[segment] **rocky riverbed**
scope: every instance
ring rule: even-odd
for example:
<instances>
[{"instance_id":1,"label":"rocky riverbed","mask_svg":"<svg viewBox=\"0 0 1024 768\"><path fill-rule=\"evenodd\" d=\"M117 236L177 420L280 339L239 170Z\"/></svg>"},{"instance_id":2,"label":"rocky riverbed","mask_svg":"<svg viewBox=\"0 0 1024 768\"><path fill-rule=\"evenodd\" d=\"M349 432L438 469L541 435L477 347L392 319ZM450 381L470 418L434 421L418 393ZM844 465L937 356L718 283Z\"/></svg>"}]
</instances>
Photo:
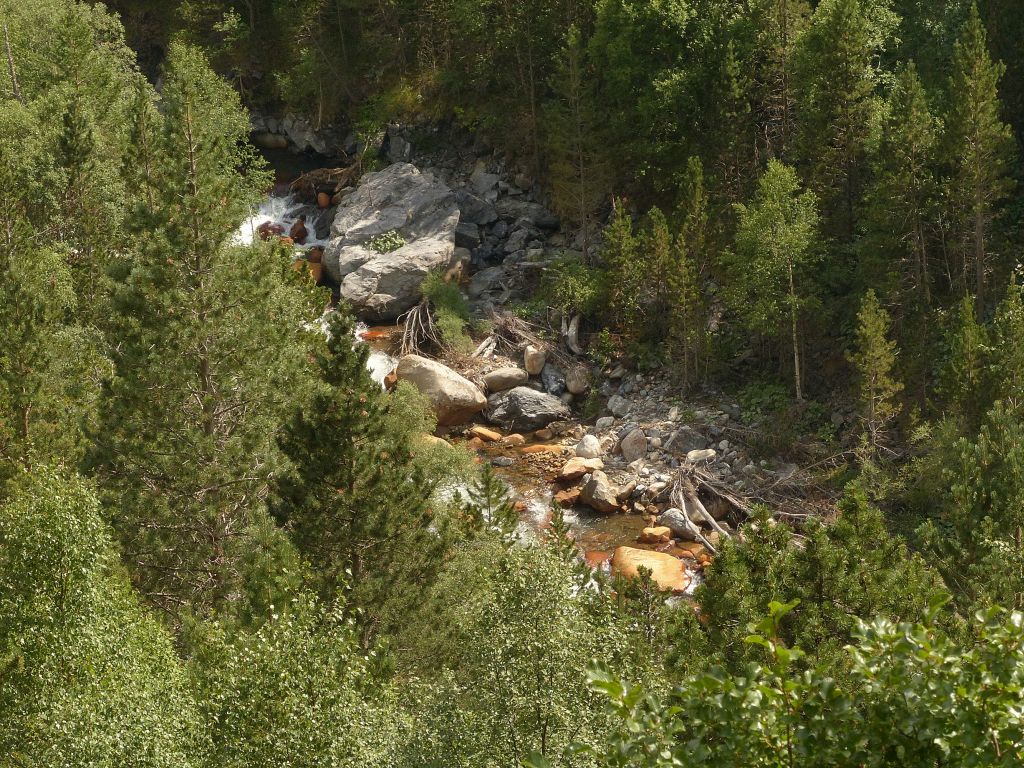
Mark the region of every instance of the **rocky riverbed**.
<instances>
[{"instance_id":1,"label":"rocky riverbed","mask_svg":"<svg viewBox=\"0 0 1024 768\"><path fill-rule=\"evenodd\" d=\"M445 353L440 360L420 355L398 355L393 329L366 329L362 337L374 345L374 378L384 383L406 380L430 398L440 424L437 436L472 451L496 468L517 498L525 526L538 530L548 525L553 504L560 507L590 565L631 573L645 565L667 589L690 591L723 537L734 535L743 515L725 498L740 498L793 472L793 467L754 460L741 440L746 431L738 404L711 395L683 400L674 382L664 374L642 374L618 364L599 367L579 348L580 340L566 336L562 327L525 338L495 337L473 355ZM329 206L290 198L285 205L270 202L260 213L289 225L301 211L309 215L316 247L323 249L323 277L362 319L372 322L390 321L419 301L419 286L430 271L439 270L462 288L476 317L494 319L530 296L550 263L573 249L574 243L526 172L470 141L439 141L440 151L418 154L410 135L392 127L385 155L395 162L332 194ZM690 480L698 475L720 491L710 494ZM296 259L310 258L308 249L297 249Z\"/></svg>"}]
</instances>

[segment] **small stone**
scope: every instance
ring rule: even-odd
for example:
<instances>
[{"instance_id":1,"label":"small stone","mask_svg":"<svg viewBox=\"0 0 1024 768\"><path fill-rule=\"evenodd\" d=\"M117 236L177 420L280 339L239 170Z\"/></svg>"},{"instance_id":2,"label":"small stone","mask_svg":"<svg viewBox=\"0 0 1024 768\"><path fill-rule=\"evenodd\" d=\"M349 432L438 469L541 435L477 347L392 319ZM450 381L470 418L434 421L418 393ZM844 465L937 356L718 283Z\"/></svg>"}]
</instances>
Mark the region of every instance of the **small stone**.
<instances>
[{"instance_id":1,"label":"small stone","mask_svg":"<svg viewBox=\"0 0 1024 768\"><path fill-rule=\"evenodd\" d=\"M654 544L663 544L671 541L672 535L671 529L665 526L643 528L640 538L641 543Z\"/></svg>"},{"instance_id":2,"label":"small stone","mask_svg":"<svg viewBox=\"0 0 1024 768\"><path fill-rule=\"evenodd\" d=\"M688 462L695 463L712 459L718 454L714 449L704 449L702 450L693 450L687 453L686 458Z\"/></svg>"},{"instance_id":3,"label":"small stone","mask_svg":"<svg viewBox=\"0 0 1024 768\"><path fill-rule=\"evenodd\" d=\"M596 436L592 435L585 435L575 448L576 455L582 458L589 459L597 458L601 456L602 450L600 442Z\"/></svg>"},{"instance_id":4,"label":"small stone","mask_svg":"<svg viewBox=\"0 0 1024 768\"><path fill-rule=\"evenodd\" d=\"M518 433L514 433L505 437L502 442L506 445L512 447L519 447L526 444L526 438L522 435Z\"/></svg>"},{"instance_id":5,"label":"small stone","mask_svg":"<svg viewBox=\"0 0 1024 768\"><path fill-rule=\"evenodd\" d=\"M524 352L524 366L527 372L531 375L540 375L544 368L547 358L546 351L533 345L528 345Z\"/></svg>"},{"instance_id":6,"label":"small stone","mask_svg":"<svg viewBox=\"0 0 1024 768\"><path fill-rule=\"evenodd\" d=\"M514 460L510 457L501 456L493 458L491 462L493 466L498 467L508 467L514 464Z\"/></svg>"},{"instance_id":7,"label":"small stone","mask_svg":"<svg viewBox=\"0 0 1024 768\"><path fill-rule=\"evenodd\" d=\"M618 493L605 474L599 470L595 470L581 490L580 501L598 512L612 513L619 509Z\"/></svg>"},{"instance_id":8,"label":"small stone","mask_svg":"<svg viewBox=\"0 0 1024 768\"><path fill-rule=\"evenodd\" d=\"M540 441L547 441L551 440L554 436L554 432L550 429L545 428L537 430L533 434L533 438Z\"/></svg>"},{"instance_id":9,"label":"small stone","mask_svg":"<svg viewBox=\"0 0 1024 768\"><path fill-rule=\"evenodd\" d=\"M608 416L597 418L595 425L595 430L601 432L611 429L614 425L615 420L614 417Z\"/></svg>"},{"instance_id":10,"label":"small stone","mask_svg":"<svg viewBox=\"0 0 1024 768\"><path fill-rule=\"evenodd\" d=\"M630 409L632 405L630 401L618 395L613 395L608 402L608 410L615 416L622 417L626 415Z\"/></svg>"}]
</instances>

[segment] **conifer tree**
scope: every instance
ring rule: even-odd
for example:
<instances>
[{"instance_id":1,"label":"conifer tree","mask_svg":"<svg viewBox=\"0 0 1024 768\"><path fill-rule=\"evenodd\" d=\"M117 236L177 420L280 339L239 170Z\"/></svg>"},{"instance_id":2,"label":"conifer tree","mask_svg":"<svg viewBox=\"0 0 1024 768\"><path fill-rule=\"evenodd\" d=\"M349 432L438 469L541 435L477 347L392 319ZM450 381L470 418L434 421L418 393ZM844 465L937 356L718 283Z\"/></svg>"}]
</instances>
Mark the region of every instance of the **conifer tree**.
<instances>
[{"instance_id":1,"label":"conifer tree","mask_svg":"<svg viewBox=\"0 0 1024 768\"><path fill-rule=\"evenodd\" d=\"M890 449L892 424L900 412L900 404L894 400L902 389L902 385L892 377L897 355L896 342L890 339L891 319L888 313L880 304L874 291L868 291L861 303L855 337L855 351L850 358L858 373L859 381L859 395L863 433L868 461L877 459L882 451Z\"/></svg>"},{"instance_id":2,"label":"conifer tree","mask_svg":"<svg viewBox=\"0 0 1024 768\"><path fill-rule=\"evenodd\" d=\"M462 506L463 525L468 531L478 534L488 531L495 533L506 543L513 541L519 521L517 513L507 487L497 476L489 464L485 464L474 482L467 490L467 496Z\"/></svg>"},{"instance_id":3,"label":"conifer tree","mask_svg":"<svg viewBox=\"0 0 1024 768\"><path fill-rule=\"evenodd\" d=\"M800 115L801 155L813 181L812 185L845 238L852 238L855 226L855 208L860 196L862 163L872 115L876 108L873 93L877 80L874 62L877 51L872 48L872 30L860 0L825 0L816 8L810 30L802 37L800 56L801 104Z\"/></svg>"},{"instance_id":4,"label":"conifer tree","mask_svg":"<svg viewBox=\"0 0 1024 768\"><path fill-rule=\"evenodd\" d=\"M900 74L894 87L874 164L875 182L868 195L871 236L868 242L876 249L880 244L885 252L896 264L870 262L872 269L895 269L900 279L898 290L901 296L906 292L919 307L926 308L931 302L931 272L930 231L933 227L938 191L936 180L937 146L938 139L936 121L929 110L928 101L914 64L910 62Z\"/></svg>"},{"instance_id":5,"label":"conifer tree","mask_svg":"<svg viewBox=\"0 0 1024 768\"><path fill-rule=\"evenodd\" d=\"M673 269L673 236L667 219L659 207L652 207L647 215L646 230L643 235L642 246L646 262L644 292L650 301L649 318L649 328L645 334L648 338L661 339L667 337L670 327L670 310L673 298L670 291L670 279Z\"/></svg>"},{"instance_id":6,"label":"conifer tree","mask_svg":"<svg viewBox=\"0 0 1024 768\"><path fill-rule=\"evenodd\" d=\"M1003 63L992 61L988 49L986 33L976 5L972 5L969 17L955 46L952 75L949 86L951 107L947 117L949 158L954 170L951 185L963 248L964 289L973 282L976 312L982 317L990 305L987 287L992 251L992 223L999 205L1005 198L1011 186L1008 173L1015 146L1010 129L1002 120L998 84L1005 70Z\"/></svg>"},{"instance_id":7,"label":"conifer tree","mask_svg":"<svg viewBox=\"0 0 1024 768\"><path fill-rule=\"evenodd\" d=\"M321 383L312 399L292 416L279 441L292 466L274 482L271 513L284 525L313 570L317 588L330 600L343 582L351 581L353 603L368 611L371 624L399 616L429 586L449 543L445 518L435 514L431 499L435 483L412 458L412 448L406 436L389 430L389 400L365 370L367 346L353 347L352 321L336 313L331 315L326 349L318 353Z\"/></svg>"},{"instance_id":8,"label":"conifer tree","mask_svg":"<svg viewBox=\"0 0 1024 768\"><path fill-rule=\"evenodd\" d=\"M819 221L816 196L810 190L801 192L798 179L793 169L773 159L759 181L758 188L750 205L737 205L738 222L735 254L727 254L725 260L731 279L730 297L733 305L750 330L780 339L788 337L791 347L796 399L803 400L802 368L800 346L800 315L812 298L811 283L808 269L815 259Z\"/></svg>"},{"instance_id":9,"label":"conifer tree","mask_svg":"<svg viewBox=\"0 0 1024 768\"><path fill-rule=\"evenodd\" d=\"M586 51L579 27L570 26L558 67L551 81L555 97L547 109L546 137L554 205L562 217L581 228L583 258L589 259L595 224L594 217L599 206L604 202L609 186L609 170L601 154L598 138L598 122L592 90L593 79L586 70Z\"/></svg>"},{"instance_id":10,"label":"conifer tree","mask_svg":"<svg viewBox=\"0 0 1024 768\"><path fill-rule=\"evenodd\" d=\"M301 327L313 315L312 296L289 275L286 264L269 248L244 249L233 244L234 233L257 199L265 178L244 144L250 126L230 86L215 77L198 51L179 45L171 47L162 97L163 125L157 148L135 147L134 156L152 158L155 207L140 206L134 258L115 295L114 325L119 343L92 466L103 480L106 500L137 584L149 598L171 612L186 604L195 612L233 611L253 587L243 567L250 562L246 545L258 531L266 531L264 502L268 482L282 462L273 439L290 409L286 401L303 402L311 385L306 354L311 333ZM144 99L138 120L154 119ZM140 143L153 132L133 130Z\"/></svg>"},{"instance_id":11,"label":"conifer tree","mask_svg":"<svg viewBox=\"0 0 1024 768\"><path fill-rule=\"evenodd\" d=\"M639 238L634 232L632 220L623 200L613 201L613 215L603 233L602 258L609 272L609 299L611 314L619 326L631 333L635 333L643 319L643 306L641 290L645 278L643 262L640 257Z\"/></svg>"},{"instance_id":12,"label":"conifer tree","mask_svg":"<svg viewBox=\"0 0 1024 768\"><path fill-rule=\"evenodd\" d=\"M670 298L669 317L669 340L673 356L681 368L683 389L687 391L699 375L699 361L706 343L704 323L704 306L700 283L707 233L707 203L703 181L703 168L698 158L692 156L689 161L678 214L680 228L673 243L672 263L666 282Z\"/></svg>"},{"instance_id":13,"label":"conifer tree","mask_svg":"<svg viewBox=\"0 0 1024 768\"><path fill-rule=\"evenodd\" d=\"M939 392L943 397L950 411L950 417L961 426L961 434L974 435L980 427L983 415L994 400L990 368L990 346L989 329L977 321L974 299L966 295L958 305L954 320L955 324L949 335L949 356L941 376Z\"/></svg>"},{"instance_id":14,"label":"conifer tree","mask_svg":"<svg viewBox=\"0 0 1024 768\"><path fill-rule=\"evenodd\" d=\"M756 32L758 98L761 116L758 134L763 135L764 154L769 158L787 161L792 144L797 134L796 111L797 88L794 82L794 57L797 46L808 25L810 14L810 7L806 0L759 0L750 6Z\"/></svg>"}]
</instances>

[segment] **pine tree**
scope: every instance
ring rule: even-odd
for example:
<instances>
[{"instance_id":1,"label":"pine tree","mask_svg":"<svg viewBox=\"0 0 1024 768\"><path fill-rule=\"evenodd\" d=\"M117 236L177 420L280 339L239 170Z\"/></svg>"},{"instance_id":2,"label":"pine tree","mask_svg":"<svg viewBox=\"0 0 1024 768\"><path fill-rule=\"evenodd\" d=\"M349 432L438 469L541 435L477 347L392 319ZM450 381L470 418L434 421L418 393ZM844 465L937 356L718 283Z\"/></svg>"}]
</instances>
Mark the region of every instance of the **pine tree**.
<instances>
[{"instance_id":1,"label":"pine tree","mask_svg":"<svg viewBox=\"0 0 1024 768\"><path fill-rule=\"evenodd\" d=\"M700 279L705 256L707 219L707 203L703 182L703 168L698 158L690 157L678 213L680 228L673 243L672 264L666 282L670 300L669 315L669 341L673 357L681 368L683 389L687 391L698 377L700 358L706 345L704 301L701 290Z\"/></svg>"},{"instance_id":2,"label":"pine tree","mask_svg":"<svg viewBox=\"0 0 1024 768\"><path fill-rule=\"evenodd\" d=\"M889 338L891 330L891 319L888 313L880 304L874 291L868 291L861 303L855 337L856 351L849 357L859 375L859 395L863 433L867 454L866 459L872 461L878 459L882 452L890 450L891 438L890 429L901 410L896 398L903 386L892 377L897 355L896 343Z\"/></svg>"},{"instance_id":3,"label":"pine tree","mask_svg":"<svg viewBox=\"0 0 1024 768\"><path fill-rule=\"evenodd\" d=\"M758 188L750 205L737 205L738 222L735 254L727 254L724 261L731 277L730 296L732 304L750 330L782 339L788 335L792 353L795 394L798 401L803 399L802 369L800 347L800 314L811 301L811 282L808 271L815 258L819 221L816 196L810 190L801 192L796 172L773 159L759 181Z\"/></svg>"},{"instance_id":4,"label":"pine tree","mask_svg":"<svg viewBox=\"0 0 1024 768\"><path fill-rule=\"evenodd\" d=\"M467 490L467 497L462 505L463 524L468 531L479 534L489 531L495 533L506 543L514 542L519 518L507 487L497 476L489 464L485 464L474 482Z\"/></svg>"},{"instance_id":5,"label":"pine tree","mask_svg":"<svg viewBox=\"0 0 1024 768\"><path fill-rule=\"evenodd\" d=\"M583 257L589 258L595 223L594 218L598 208L605 200L610 183L608 167L601 155L598 133L598 122L592 90L593 79L586 70L586 51L579 28L572 25L567 32L566 41L552 84L555 97L546 108L546 125L548 168L552 181L553 203L562 218L580 227Z\"/></svg>"},{"instance_id":6,"label":"pine tree","mask_svg":"<svg viewBox=\"0 0 1024 768\"><path fill-rule=\"evenodd\" d=\"M625 332L636 334L644 318L641 288L645 277L643 264L640 258L638 236L634 233L632 220L623 200L613 201L613 215L603 233L601 256L609 272L609 308L613 319Z\"/></svg>"},{"instance_id":7,"label":"pine tree","mask_svg":"<svg viewBox=\"0 0 1024 768\"><path fill-rule=\"evenodd\" d=\"M852 238L855 227L855 205L860 198L861 168L872 115L876 108L873 92L877 81L870 23L859 0L825 0L816 8L810 30L802 38L800 56L801 103L800 107L801 155L813 181L812 185L845 238Z\"/></svg>"},{"instance_id":8,"label":"pine tree","mask_svg":"<svg viewBox=\"0 0 1024 768\"><path fill-rule=\"evenodd\" d=\"M926 95L912 61L900 74L893 91L874 164L875 182L868 196L870 211L870 245L875 249L881 244L886 256L894 260L897 264L879 264L877 268L891 269L898 265L900 294L907 288L913 302L923 309L931 303L931 275L930 230L934 225L938 188L935 175L938 139L936 121L930 112Z\"/></svg>"},{"instance_id":9,"label":"pine tree","mask_svg":"<svg viewBox=\"0 0 1024 768\"><path fill-rule=\"evenodd\" d=\"M352 348L352 320L333 314L329 323L327 348L318 354L321 384L313 398L293 415L280 438L281 449L291 462L291 470L274 481L271 513L287 530L312 568L318 590L329 600L343 582L351 582L353 604L368 610L371 632L380 621L396 620L428 588L449 544L445 518L435 514L431 499L435 482L412 460L412 448L406 436L389 430L389 399L365 371L367 347ZM500 507L489 511L503 515Z\"/></svg>"},{"instance_id":10,"label":"pine tree","mask_svg":"<svg viewBox=\"0 0 1024 768\"><path fill-rule=\"evenodd\" d=\"M314 311L311 293L290 276L285 262L265 247L257 253L231 243L236 229L255 203L266 178L244 145L250 126L230 86L214 77L199 52L177 44L171 48L162 98L163 128L157 148L135 147L134 156L152 158L155 206L140 208L134 258L116 293L112 323L118 335L114 378L110 382L91 466L102 479L107 502L136 583L149 598L173 613L185 605L199 613L234 610L254 588L245 572L248 542L257 532L267 530L264 503L268 482L282 462L273 440L293 402L304 402L312 379L306 352L311 333L301 328ZM153 131L133 131L140 142Z\"/></svg>"},{"instance_id":11,"label":"pine tree","mask_svg":"<svg viewBox=\"0 0 1024 768\"><path fill-rule=\"evenodd\" d=\"M673 236L664 213L657 207L652 207L647 215L646 230L643 235L642 248L646 259L644 294L649 298L650 306L648 314L649 327L645 333L646 337L654 339L665 339L670 329L670 310L672 303L669 280L673 270Z\"/></svg>"},{"instance_id":12,"label":"pine tree","mask_svg":"<svg viewBox=\"0 0 1024 768\"><path fill-rule=\"evenodd\" d=\"M948 407L950 417L961 426L961 434L975 434L980 427L983 415L995 398L989 369L991 346L988 329L977 320L974 300L968 295L959 303L954 320L956 324L949 334L949 356L943 369L939 386L939 391Z\"/></svg>"},{"instance_id":13,"label":"pine tree","mask_svg":"<svg viewBox=\"0 0 1024 768\"><path fill-rule=\"evenodd\" d=\"M952 75L949 87L951 107L947 118L949 159L955 171L949 187L953 190L963 247L964 289L972 279L976 299L975 308L981 317L991 305L986 284L992 253L992 222L998 207L1010 190L1009 167L1014 151L1014 143L1009 126L1002 122L998 84L1005 70L1004 64L992 61L988 50L986 33L976 5L972 5L970 15L955 46Z\"/></svg>"},{"instance_id":14,"label":"pine tree","mask_svg":"<svg viewBox=\"0 0 1024 768\"><path fill-rule=\"evenodd\" d=\"M759 0L750 6L756 32L758 101L760 110L758 135L763 136L765 157L786 161L797 133L796 112L797 89L794 81L794 57L797 46L808 25L810 8L806 0Z\"/></svg>"}]
</instances>

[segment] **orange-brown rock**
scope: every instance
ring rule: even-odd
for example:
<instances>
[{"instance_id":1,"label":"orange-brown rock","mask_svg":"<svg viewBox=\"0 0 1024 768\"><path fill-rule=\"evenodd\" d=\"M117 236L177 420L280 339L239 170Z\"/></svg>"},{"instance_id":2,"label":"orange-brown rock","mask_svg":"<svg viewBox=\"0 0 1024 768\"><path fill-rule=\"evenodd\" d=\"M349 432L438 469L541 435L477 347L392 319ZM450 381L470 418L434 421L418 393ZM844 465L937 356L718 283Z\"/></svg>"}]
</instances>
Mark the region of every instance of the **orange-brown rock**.
<instances>
[{"instance_id":1,"label":"orange-brown rock","mask_svg":"<svg viewBox=\"0 0 1024 768\"><path fill-rule=\"evenodd\" d=\"M553 430L546 429L540 429L533 433L533 439L540 441L546 441L551 440L554 436Z\"/></svg>"},{"instance_id":2,"label":"orange-brown rock","mask_svg":"<svg viewBox=\"0 0 1024 768\"><path fill-rule=\"evenodd\" d=\"M558 479L564 481L570 481L578 479L591 472L603 469L603 462L600 458L592 459L585 459L576 457L569 460L562 468Z\"/></svg>"},{"instance_id":3,"label":"orange-brown rock","mask_svg":"<svg viewBox=\"0 0 1024 768\"><path fill-rule=\"evenodd\" d=\"M477 437L474 437L469 440L465 444L468 449L476 451L482 450L484 446L484 441Z\"/></svg>"},{"instance_id":4,"label":"orange-brown rock","mask_svg":"<svg viewBox=\"0 0 1024 768\"><path fill-rule=\"evenodd\" d=\"M580 493L580 488L563 489L554 494L554 500L562 507L567 508L575 506L579 499Z\"/></svg>"},{"instance_id":5,"label":"orange-brown rock","mask_svg":"<svg viewBox=\"0 0 1024 768\"><path fill-rule=\"evenodd\" d=\"M640 566L650 570L654 581L660 588L677 592L684 592L690 582L690 578L682 561L668 554L622 546L615 550L612 560L612 568L614 572L628 578L636 578Z\"/></svg>"},{"instance_id":6,"label":"orange-brown rock","mask_svg":"<svg viewBox=\"0 0 1024 768\"><path fill-rule=\"evenodd\" d=\"M261 240L267 241L276 236L281 236L284 232L284 228L282 225L270 222L265 222L259 225L256 230L257 234Z\"/></svg>"},{"instance_id":7,"label":"orange-brown rock","mask_svg":"<svg viewBox=\"0 0 1024 768\"><path fill-rule=\"evenodd\" d=\"M513 433L505 437L502 442L506 445L512 447L519 447L525 445L526 441L525 437L518 433Z\"/></svg>"},{"instance_id":8,"label":"orange-brown rock","mask_svg":"<svg viewBox=\"0 0 1024 768\"><path fill-rule=\"evenodd\" d=\"M287 246L294 246L294 241L291 237L281 236L278 239L281 244Z\"/></svg>"},{"instance_id":9,"label":"orange-brown rock","mask_svg":"<svg viewBox=\"0 0 1024 768\"><path fill-rule=\"evenodd\" d=\"M331 196L326 192L319 192L317 195L317 204L320 209L325 209L329 207L331 203Z\"/></svg>"},{"instance_id":10,"label":"orange-brown rock","mask_svg":"<svg viewBox=\"0 0 1024 768\"><path fill-rule=\"evenodd\" d=\"M308 231L305 225L304 217L302 217L294 222L289 231L289 237L297 244L304 244L308 236Z\"/></svg>"},{"instance_id":11,"label":"orange-brown rock","mask_svg":"<svg viewBox=\"0 0 1024 768\"><path fill-rule=\"evenodd\" d=\"M664 544L670 542L672 537L671 529L664 526L650 527L643 529L640 538L641 543L654 544Z\"/></svg>"},{"instance_id":12,"label":"orange-brown rock","mask_svg":"<svg viewBox=\"0 0 1024 768\"><path fill-rule=\"evenodd\" d=\"M502 437L501 433L479 425L475 425L469 430L469 434L486 442L494 442L499 441Z\"/></svg>"},{"instance_id":13,"label":"orange-brown rock","mask_svg":"<svg viewBox=\"0 0 1024 768\"><path fill-rule=\"evenodd\" d=\"M383 382L384 388L388 391L393 391L398 382L397 370L393 370L384 376Z\"/></svg>"},{"instance_id":14,"label":"orange-brown rock","mask_svg":"<svg viewBox=\"0 0 1024 768\"><path fill-rule=\"evenodd\" d=\"M539 454L543 453L560 454L564 451L563 446L555 445L538 444L536 445L529 445L522 448L522 453L527 454Z\"/></svg>"},{"instance_id":15,"label":"orange-brown rock","mask_svg":"<svg viewBox=\"0 0 1024 768\"><path fill-rule=\"evenodd\" d=\"M307 252L307 260L313 264L320 264L322 261L324 250L322 247L317 246L310 248Z\"/></svg>"}]
</instances>

